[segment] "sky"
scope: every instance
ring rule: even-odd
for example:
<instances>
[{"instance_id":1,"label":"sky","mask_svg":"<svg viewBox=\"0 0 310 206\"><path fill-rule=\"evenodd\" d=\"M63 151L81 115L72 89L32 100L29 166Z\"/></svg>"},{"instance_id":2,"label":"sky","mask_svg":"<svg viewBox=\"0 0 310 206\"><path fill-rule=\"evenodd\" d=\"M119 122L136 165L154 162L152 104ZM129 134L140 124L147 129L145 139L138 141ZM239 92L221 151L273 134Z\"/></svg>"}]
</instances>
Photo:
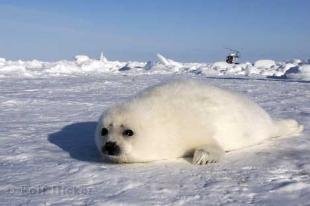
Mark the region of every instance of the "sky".
<instances>
[{"instance_id":1,"label":"sky","mask_svg":"<svg viewBox=\"0 0 310 206\"><path fill-rule=\"evenodd\" d=\"M20 59L36 59L50 61L65 59L71 59L78 54L85 54L93 58L99 58L101 51L110 60L132 60L145 61L154 59L157 53L178 61L189 62L210 62L224 60L228 52L227 48L238 49L241 53L241 61L253 61L257 59L266 59L285 60L293 58L299 58L306 59L310 58L310 0L166 0L43 0L0 0L0 57L13 60Z\"/></svg>"}]
</instances>

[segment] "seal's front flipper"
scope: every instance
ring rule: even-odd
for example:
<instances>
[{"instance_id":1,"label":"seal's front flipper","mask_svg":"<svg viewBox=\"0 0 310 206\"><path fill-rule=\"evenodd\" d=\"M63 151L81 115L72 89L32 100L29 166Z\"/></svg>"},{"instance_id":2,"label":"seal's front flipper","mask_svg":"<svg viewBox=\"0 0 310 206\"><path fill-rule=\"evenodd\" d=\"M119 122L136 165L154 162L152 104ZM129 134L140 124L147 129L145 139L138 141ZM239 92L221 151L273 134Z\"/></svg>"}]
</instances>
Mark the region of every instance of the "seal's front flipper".
<instances>
[{"instance_id":1,"label":"seal's front flipper","mask_svg":"<svg viewBox=\"0 0 310 206\"><path fill-rule=\"evenodd\" d=\"M192 163L198 165L203 165L209 163L214 163L220 161L220 160L224 155L225 152L224 151L220 146L216 144L211 144L213 145L205 145L196 149L194 153Z\"/></svg>"}]
</instances>

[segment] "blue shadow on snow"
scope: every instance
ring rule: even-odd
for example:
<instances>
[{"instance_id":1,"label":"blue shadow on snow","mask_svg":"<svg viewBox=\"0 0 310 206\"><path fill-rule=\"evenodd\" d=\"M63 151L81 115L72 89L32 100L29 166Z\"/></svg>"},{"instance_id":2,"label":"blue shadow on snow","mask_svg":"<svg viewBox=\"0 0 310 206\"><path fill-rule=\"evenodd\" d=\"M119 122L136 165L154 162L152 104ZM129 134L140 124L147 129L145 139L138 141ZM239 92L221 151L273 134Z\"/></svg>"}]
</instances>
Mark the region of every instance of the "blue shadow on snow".
<instances>
[{"instance_id":1,"label":"blue shadow on snow","mask_svg":"<svg viewBox=\"0 0 310 206\"><path fill-rule=\"evenodd\" d=\"M48 136L48 141L56 145L65 151L69 153L72 158L82 161L93 162L102 162L99 152L97 150L94 139L94 135L97 123L98 122L81 122L75 123L63 127L60 131L53 133Z\"/></svg>"}]
</instances>

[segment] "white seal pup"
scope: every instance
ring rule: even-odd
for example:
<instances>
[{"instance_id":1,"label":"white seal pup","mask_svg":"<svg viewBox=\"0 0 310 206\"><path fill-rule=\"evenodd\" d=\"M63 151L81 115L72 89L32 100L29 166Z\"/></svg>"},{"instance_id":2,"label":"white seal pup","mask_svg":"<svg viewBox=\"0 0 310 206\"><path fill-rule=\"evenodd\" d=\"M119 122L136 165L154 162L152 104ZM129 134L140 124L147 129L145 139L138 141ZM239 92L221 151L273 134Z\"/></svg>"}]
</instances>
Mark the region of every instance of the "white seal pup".
<instances>
[{"instance_id":1,"label":"white seal pup","mask_svg":"<svg viewBox=\"0 0 310 206\"><path fill-rule=\"evenodd\" d=\"M274 120L258 105L244 96L194 80L183 80L170 82L147 89L126 102L112 107L103 113L97 124L95 141L98 148L104 158L120 163L143 162L191 156L193 164L205 164L219 161L226 151L234 150L257 144L270 137L290 136L299 134L303 127L294 120Z\"/></svg>"}]
</instances>

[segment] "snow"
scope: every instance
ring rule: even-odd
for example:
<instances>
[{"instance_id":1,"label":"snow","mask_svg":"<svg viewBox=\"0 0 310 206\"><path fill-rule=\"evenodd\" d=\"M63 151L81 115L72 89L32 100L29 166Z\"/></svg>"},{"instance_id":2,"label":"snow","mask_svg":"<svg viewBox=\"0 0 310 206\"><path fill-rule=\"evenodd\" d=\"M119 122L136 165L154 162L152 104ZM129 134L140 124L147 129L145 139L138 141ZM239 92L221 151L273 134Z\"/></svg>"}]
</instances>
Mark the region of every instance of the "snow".
<instances>
[{"instance_id":1,"label":"snow","mask_svg":"<svg viewBox=\"0 0 310 206\"><path fill-rule=\"evenodd\" d=\"M276 62L273 60L257 60L254 64L255 67L260 68L270 68L276 66Z\"/></svg>"},{"instance_id":2,"label":"snow","mask_svg":"<svg viewBox=\"0 0 310 206\"><path fill-rule=\"evenodd\" d=\"M182 63L177 62L171 59L168 59L164 57L160 54L157 54L157 56L159 60L160 63L166 66L178 67L182 67L183 66Z\"/></svg>"},{"instance_id":3,"label":"snow","mask_svg":"<svg viewBox=\"0 0 310 206\"><path fill-rule=\"evenodd\" d=\"M303 64L303 61L302 60L297 58L294 58L290 60L289 59L288 63L293 63L291 64L299 65Z\"/></svg>"},{"instance_id":4,"label":"snow","mask_svg":"<svg viewBox=\"0 0 310 206\"><path fill-rule=\"evenodd\" d=\"M284 75L282 76L293 79L298 79L306 81L310 81L310 64L306 64L299 67L298 66L292 67L286 71Z\"/></svg>"},{"instance_id":5,"label":"snow","mask_svg":"<svg viewBox=\"0 0 310 206\"><path fill-rule=\"evenodd\" d=\"M65 60L54 62L46 62L37 60L27 61L17 60L19 61L13 61L0 58L0 78L21 78L25 77L32 78L45 78L53 76L70 76L93 75L121 74L128 75L163 74L173 74L190 73L199 74L207 76L220 76L257 77L288 78L299 79L304 81L308 81L308 72L304 72L304 68L307 62L299 59L293 59L286 61L280 62L272 60L257 60L254 64L250 62L243 62L239 64L229 64L225 62L203 63L183 63L167 58L160 54L157 54L157 61L137 62L139 61L118 61L108 60L101 52L100 59L93 59L85 55L76 55L73 61ZM293 67L299 67L299 74L293 75L287 75L284 73Z\"/></svg>"},{"instance_id":6,"label":"snow","mask_svg":"<svg viewBox=\"0 0 310 206\"><path fill-rule=\"evenodd\" d=\"M84 55L78 55L76 56L75 57L76 62L78 65L82 65L90 61L90 58L88 56Z\"/></svg>"},{"instance_id":7,"label":"snow","mask_svg":"<svg viewBox=\"0 0 310 206\"><path fill-rule=\"evenodd\" d=\"M298 79L273 79L252 73L254 66L246 64L232 66L221 72L210 64L186 63L175 73L161 67L161 63L149 64L150 69L145 71L142 62L128 62L88 60L79 66L75 61L41 62L42 67L38 68L33 61L6 61L1 67L0 90L0 193L1 205L244 205L248 204L263 205L309 205L310 181L310 108L309 103L310 93L309 82ZM227 153L225 158L221 163L202 166L195 166L185 159L139 164L110 164L102 162L95 147L93 136L97 120L104 109L118 102L123 101L128 97L145 88L163 81L196 78L214 85L236 91L248 96L264 108L275 118L294 118L305 126L305 130L300 137L281 139L273 139L256 146L233 152ZM304 73L309 72L309 65L298 67ZM126 65L132 69L125 71L118 70ZM236 76L234 71L239 74L246 71L248 75ZM207 76L212 72L221 76Z\"/></svg>"}]
</instances>

